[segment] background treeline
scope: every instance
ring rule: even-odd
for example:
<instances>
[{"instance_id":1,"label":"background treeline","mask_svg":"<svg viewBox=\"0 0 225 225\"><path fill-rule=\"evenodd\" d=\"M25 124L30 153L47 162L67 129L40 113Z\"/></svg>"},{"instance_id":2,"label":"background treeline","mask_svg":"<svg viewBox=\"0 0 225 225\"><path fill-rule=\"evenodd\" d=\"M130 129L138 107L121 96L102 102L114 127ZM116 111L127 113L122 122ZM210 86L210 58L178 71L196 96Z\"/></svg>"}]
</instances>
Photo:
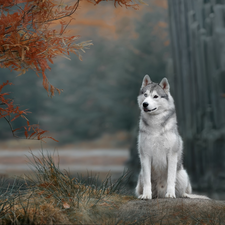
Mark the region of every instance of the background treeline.
<instances>
[{"instance_id":1,"label":"background treeline","mask_svg":"<svg viewBox=\"0 0 225 225\"><path fill-rule=\"evenodd\" d=\"M167 11L164 7L159 7L151 3L148 7L137 12L144 14L139 20L131 20L123 17L117 27L118 39L108 39L95 32L95 36L91 37L94 44L83 56L82 63L75 55L71 55L71 60L63 59L56 59L51 71L47 72L48 78L51 84L64 90L60 96L56 96L49 98L42 86L42 79L37 77L33 71L29 71L20 77L16 77L17 74L5 69L1 69L0 83L5 82L7 79L15 85L4 88L11 93L10 96L18 104L32 112L28 117L32 123L39 123L42 129L49 130L54 138L58 139L61 144L76 141L95 138L105 133L113 133L121 130L129 132L137 125L139 115L139 111L136 102L137 96L142 79L145 74L149 74L153 80L159 81L161 77L165 76L166 64L169 53L167 17ZM0 139L12 138L9 125L4 120L0 120ZM135 26L136 38L129 38L129 25ZM13 124L14 128L22 126L24 121L16 120ZM87 41L91 38L84 36ZM98 14L98 8L94 13Z\"/></svg>"},{"instance_id":2,"label":"background treeline","mask_svg":"<svg viewBox=\"0 0 225 225\"><path fill-rule=\"evenodd\" d=\"M198 189L210 190L213 192L224 191L225 187L224 163L225 155L225 131L224 127L225 123L224 116L225 108L224 89L225 85L224 81L225 67L224 53L225 45L225 27L224 23L225 9L225 1L221 0L169 0L170 23L171 35L171 42L174 64L174 72L169 75L172 85L177 87L171 91L174 93L181 133L184 140L185 154L185 165Z\"/></svg>"}]
</instances>

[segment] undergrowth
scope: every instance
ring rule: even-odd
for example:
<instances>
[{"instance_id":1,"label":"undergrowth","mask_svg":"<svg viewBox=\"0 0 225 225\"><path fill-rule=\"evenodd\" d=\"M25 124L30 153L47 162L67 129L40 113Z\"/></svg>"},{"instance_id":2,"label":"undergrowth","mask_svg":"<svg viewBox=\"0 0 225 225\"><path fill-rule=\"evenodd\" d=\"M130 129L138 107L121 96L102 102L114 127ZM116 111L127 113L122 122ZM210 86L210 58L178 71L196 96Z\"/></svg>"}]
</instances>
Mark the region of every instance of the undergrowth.
<instances>
[{"instance_id":1,"label":"undergrowth","mask_svg":"<svg viewBox=\"0 0 225 225\"><path fill-rule=\"evenodd\" d=\"M134 197L124 195L120 193L126 180L128 177L128 173L124 173L120 178L113 182L109 174L102 182L98 183L98 176L88 176L87 180L81 176L77 176L76 178L71 177L67 171L61 171L58 165L55 164L51 155L44 155L42 151L40 157L33 155L33 160L32 164L35 176L27 177L25 184L21 185L19 180L15 179L14 183L10 187L1 185L0 192L0 224L80 224L116 224L116 214L120 206L129 200L133 199ZM1 180L1 184L5 184L6 180Z\"/></svg>"},{"instance_id":2,"label":"undergrowth","mask_svg":"<svg viewBox=\"0 0 225 225\"><path fill-rule=\"evenodd\" d=\"M97 175L87 174L86 177L79 176L73 177L66 171L61 171L54 161L51 155L44 155L42 151L40 157L33 155L33 159L31 163L34 173L34 175L26 177L22 182L19 178L15 179L11 185L3 178L0 181L0 225L4 225L13 224L18 225L22 224L31 225L60 224L143 224L147 225L150 224L193 224L197 225L204 224L225 224L225 204L215 204L209 200L202 200L209 203L202 204L201 200L193 202L195 200L187 199L158 199L150 201L143 201L139 200L133 201L129 201L137 198L127 195L125 189L126 182L129 178L129 173L125 172L116 181L112 181L110 174L100 182Z\"/></svg>"}]
</instances>

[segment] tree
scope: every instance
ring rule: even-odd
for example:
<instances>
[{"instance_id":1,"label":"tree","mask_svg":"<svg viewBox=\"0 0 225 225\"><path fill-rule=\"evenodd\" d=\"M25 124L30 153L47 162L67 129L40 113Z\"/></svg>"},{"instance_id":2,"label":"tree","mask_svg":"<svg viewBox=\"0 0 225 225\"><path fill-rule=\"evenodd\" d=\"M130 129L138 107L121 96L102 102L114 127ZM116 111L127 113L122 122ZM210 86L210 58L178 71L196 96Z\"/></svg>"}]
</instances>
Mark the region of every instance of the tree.
<instances>
[{"instance_id":1,"label":"tree","mask_svg":"<svg viewBox=\"0 0 225 225\"><path fill-rule=\"evenodd\" d=\"M81 61L81 53L93 43L89 41L77 43L78 36L66 36L66 29L73 17L72 16L78 8L80 0L69 6L62 2L58 2L53 0L0 0L0 18L1 22L0 31L0 68L8 68L12 70L19 71L21 75L25 73L30 69L34 70L38 76L42 76L43 82L43 86L49 95L53 96L56 90L60 94L61 90L50 84L45 73L46 69L50 70L49 62L53 64L53 59L58 56L62 56L68 58L70 53L76 54ZM40 130L38 125L30 125L28 119L24 116L28 113L27 110L20 110L18 106L14 106L12 99L5 99L6 93L1 93L1 99L0 118L5 118L10 125L12 121L19 117L24 117L27 121L27 127L24 126L25 132L25 136L30 138L35 136L39 139L41 139L40 134L44 134L46 131ZM114 0L114 5L137 8L138 5L131 0ZM96 1L88 1L98 5L102 0ZM0 88L1 92L3 87L12 83L6 82ZM54 22L60 23L60 26L55 26ZM10 116L11 114L16 114L12 119ZM13 129L11 126L13 134L17 129ZM29 136L27 131L33 131Z\"/></svg>"},{"instance_id":2,"label":"tree","mask_svg":"<svg viewBox=\"0 0 225 225\"><path fill-rule=\"evenodd\" d=\"M224 75L225 71L224 62L225 37L224 20L224 1L219 1L169 0L170 27L174 74L171 74L170 79L171 85L175 87L173 92L175 100L180 131L184 141L184 154L185 152L184 162L192 180L199 189L209 190L217 192L224 189L224 159L225 131L224 126L225 122L224 115L225 106L224 102L223 93L225 89L224 82Z\"/></svg>"}]
</instances>

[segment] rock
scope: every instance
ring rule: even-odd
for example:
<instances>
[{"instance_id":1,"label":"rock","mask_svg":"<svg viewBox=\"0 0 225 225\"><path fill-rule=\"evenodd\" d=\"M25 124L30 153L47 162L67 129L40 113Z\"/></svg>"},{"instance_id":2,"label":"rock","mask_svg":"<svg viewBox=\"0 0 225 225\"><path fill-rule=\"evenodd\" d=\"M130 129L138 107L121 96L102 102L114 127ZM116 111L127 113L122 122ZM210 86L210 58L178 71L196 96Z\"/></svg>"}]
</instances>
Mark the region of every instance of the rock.
<instances>
[{"instance_id":1,"label":"rock","mask_svg":"<svg viewBox=\"0 0 225 225\"><path fill-rule=\"evenodd\" d=\"M164 199L142 200L136 200L130 201L121 207L119 211L118 220L118 224L124 224L122 223L131 224L167 224L225 224L225 202L223 201L196 199L176 198L178 199Z\"/></svg>"}]
</instances>

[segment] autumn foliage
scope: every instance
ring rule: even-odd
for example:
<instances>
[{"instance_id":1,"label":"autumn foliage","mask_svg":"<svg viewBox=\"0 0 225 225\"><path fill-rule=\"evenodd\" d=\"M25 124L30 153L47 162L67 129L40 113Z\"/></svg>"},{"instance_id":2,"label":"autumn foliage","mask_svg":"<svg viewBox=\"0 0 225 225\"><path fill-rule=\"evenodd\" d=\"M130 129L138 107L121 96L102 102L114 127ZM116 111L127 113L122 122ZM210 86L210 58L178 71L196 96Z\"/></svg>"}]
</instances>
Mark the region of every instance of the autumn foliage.
<instances>
[{"instance_id":1,"label":"autumn foliage","mask_svg":"<svg viewBox=\"0 0 225 225\"><path fill-rule=\"evenodd\" d=\"M19 72L20 76L30 69L34 70L38 76L41 76L43 80L43 86L49 95L53 96L56 90L60 94L61 90L50 84L46 75L46 70L50 70L49 63L53 64L53 59L58 56L68 58L71 52L72 53L76 54L81 61L81 53L93 43L89 41L77 43L78 36L66 36L66 29L70 22L74 19L72 16L79 6L80 0L72 1L74 2L67 6L66 2L55 0L0 0L0 68L8 68ZM2 107L0 109L0 118L5 118L10 125L13 133L17 130L12 128L11 122L17 118L22 116L27 121L27 125L24 129L26 138L31 138L35 137L41 140L41 137L46 131L41 130L37 125L30 125L26 116L28 112L27 110L22 110L17 106L15 107L12 100L5 98L8 93L2 93L2 88L6 85L12 85L8 81L0 86L0 103ZM127 7L137 8L137 4L131 0L114 0L114 5L126 6ZM104 0L85 0L97 5ZM27 134L30 130L31 134Z\"/></svg>"},{"instance_id":2,"label":"autumn foliage","mask_svg":"<svg viewBox=\"0 0 225 225\"><path fill-rule=\"evenodd\" d=\"M67 25L63 20L63 18L71 16L78 7L79 1L70 6L55 3L55 1L50 0L46 1L36 0L0 0L0 19L1 23L0 28L0 68L8 68L12 70L19 71L21 76L29 69L34 70L38 76L41 74L43 79L43 85L47 92L53 96L55 91L61 92L62 91L49 83L45 73L46 69L50 69L48 62L53 63L53 58L60 55L65 56L71 52L77 54L81 59L80 50L84 51L84 48L90 45L90 42L76 44L77 37L75 36L65 37L63 34ZM12 85L8 81L0 86L1 95L0 96L1 103L0 114L0 118L5 118L10 125L13 135L19 128L13 129L11 122L19 117L23 117L27 122L27 126L22 127L26 138L31 138L44 139L43 135L48 131L41 130L38 125L30 125L26 116L28 112L27 110L20 110L19 106L14 106L13 100L9 98L5 98L9 93L2 93L3 86ZM59 29L55 29L52 23L55 21L59 21L60 25Z\"/></svg>"},{"instance_id":3,"label":"autumn foliage","mask_svg":"<svg viewBox=\"0 0 225 225\"><path fill-rule=\"evenodd\" d=\"M114 0L114 6L117 7L117 5L121 6L130 7L134 9L138 9L139 7L139 6L137 3L136 4L134 0ZM95 4L98 4L103 1L109 1L107 0L95 0L95 2L94 0ZM140 0L138 1L143 4L144 4L144 1ZM90 2L94 2L92 1L90 0Z\"/></svg>"},{"instance_id":4,"label":"autumn foliage","mask_svg":"<svg viewBox=\"0 0 225 225\"><path fill-rule=\"evenodd\" d=\"M62 18L70 17L76 10L80 1L77 0L75 4L68 6L61 3L56 3L52 0L40 1L42 0L0 0L1 25L0 28L0 67L5 68L9 68L20 72L19 76L24 73L29 69L35 70L37 75L41 74L43 79L43 85L47 92L54 96L55 89L60 93L59 89L54 87L49 83L45 73L46 69L50 69L48 62L53 63L53 58L60 55L65 56L70 54L70 52L77 54L81 59L80 51L84 51L85 48L91 44L90 42L76 43L78 36L72 36L68 37L63 34L68 24ZM53 25L54 20L59 22L60 26L57 30Z\"/></svg>"},{"instance_id":5,"label":"autumn foliage","mask_svg":"<svg viewBox=\"0 0 225 225\"><path fill-rule=\"evenodd\" d=\"M7 85L11 85L13 84L8 81L0 85L0 119L4 118L9 124L11 128L14 137L15 135L16 137L15 132L18 130L24 129L24 134L26 138L31 139L43 140L45 138L49 138L55 141L58 141L53 138L45 135L47 132L46 130L42 130L39 126L38 124L34 124L30 125L29 121L26 116L30 112L25 109L26 110L21 110L19 106L15 106L13 100L9 98L7 98L9 94L10 93L2 93L2 89ZM12 122L19 117L21 117L25 119L27 124L26 126L23 126L19 128L14 129L12 125Z\"/></svg>"}]
</instances>

